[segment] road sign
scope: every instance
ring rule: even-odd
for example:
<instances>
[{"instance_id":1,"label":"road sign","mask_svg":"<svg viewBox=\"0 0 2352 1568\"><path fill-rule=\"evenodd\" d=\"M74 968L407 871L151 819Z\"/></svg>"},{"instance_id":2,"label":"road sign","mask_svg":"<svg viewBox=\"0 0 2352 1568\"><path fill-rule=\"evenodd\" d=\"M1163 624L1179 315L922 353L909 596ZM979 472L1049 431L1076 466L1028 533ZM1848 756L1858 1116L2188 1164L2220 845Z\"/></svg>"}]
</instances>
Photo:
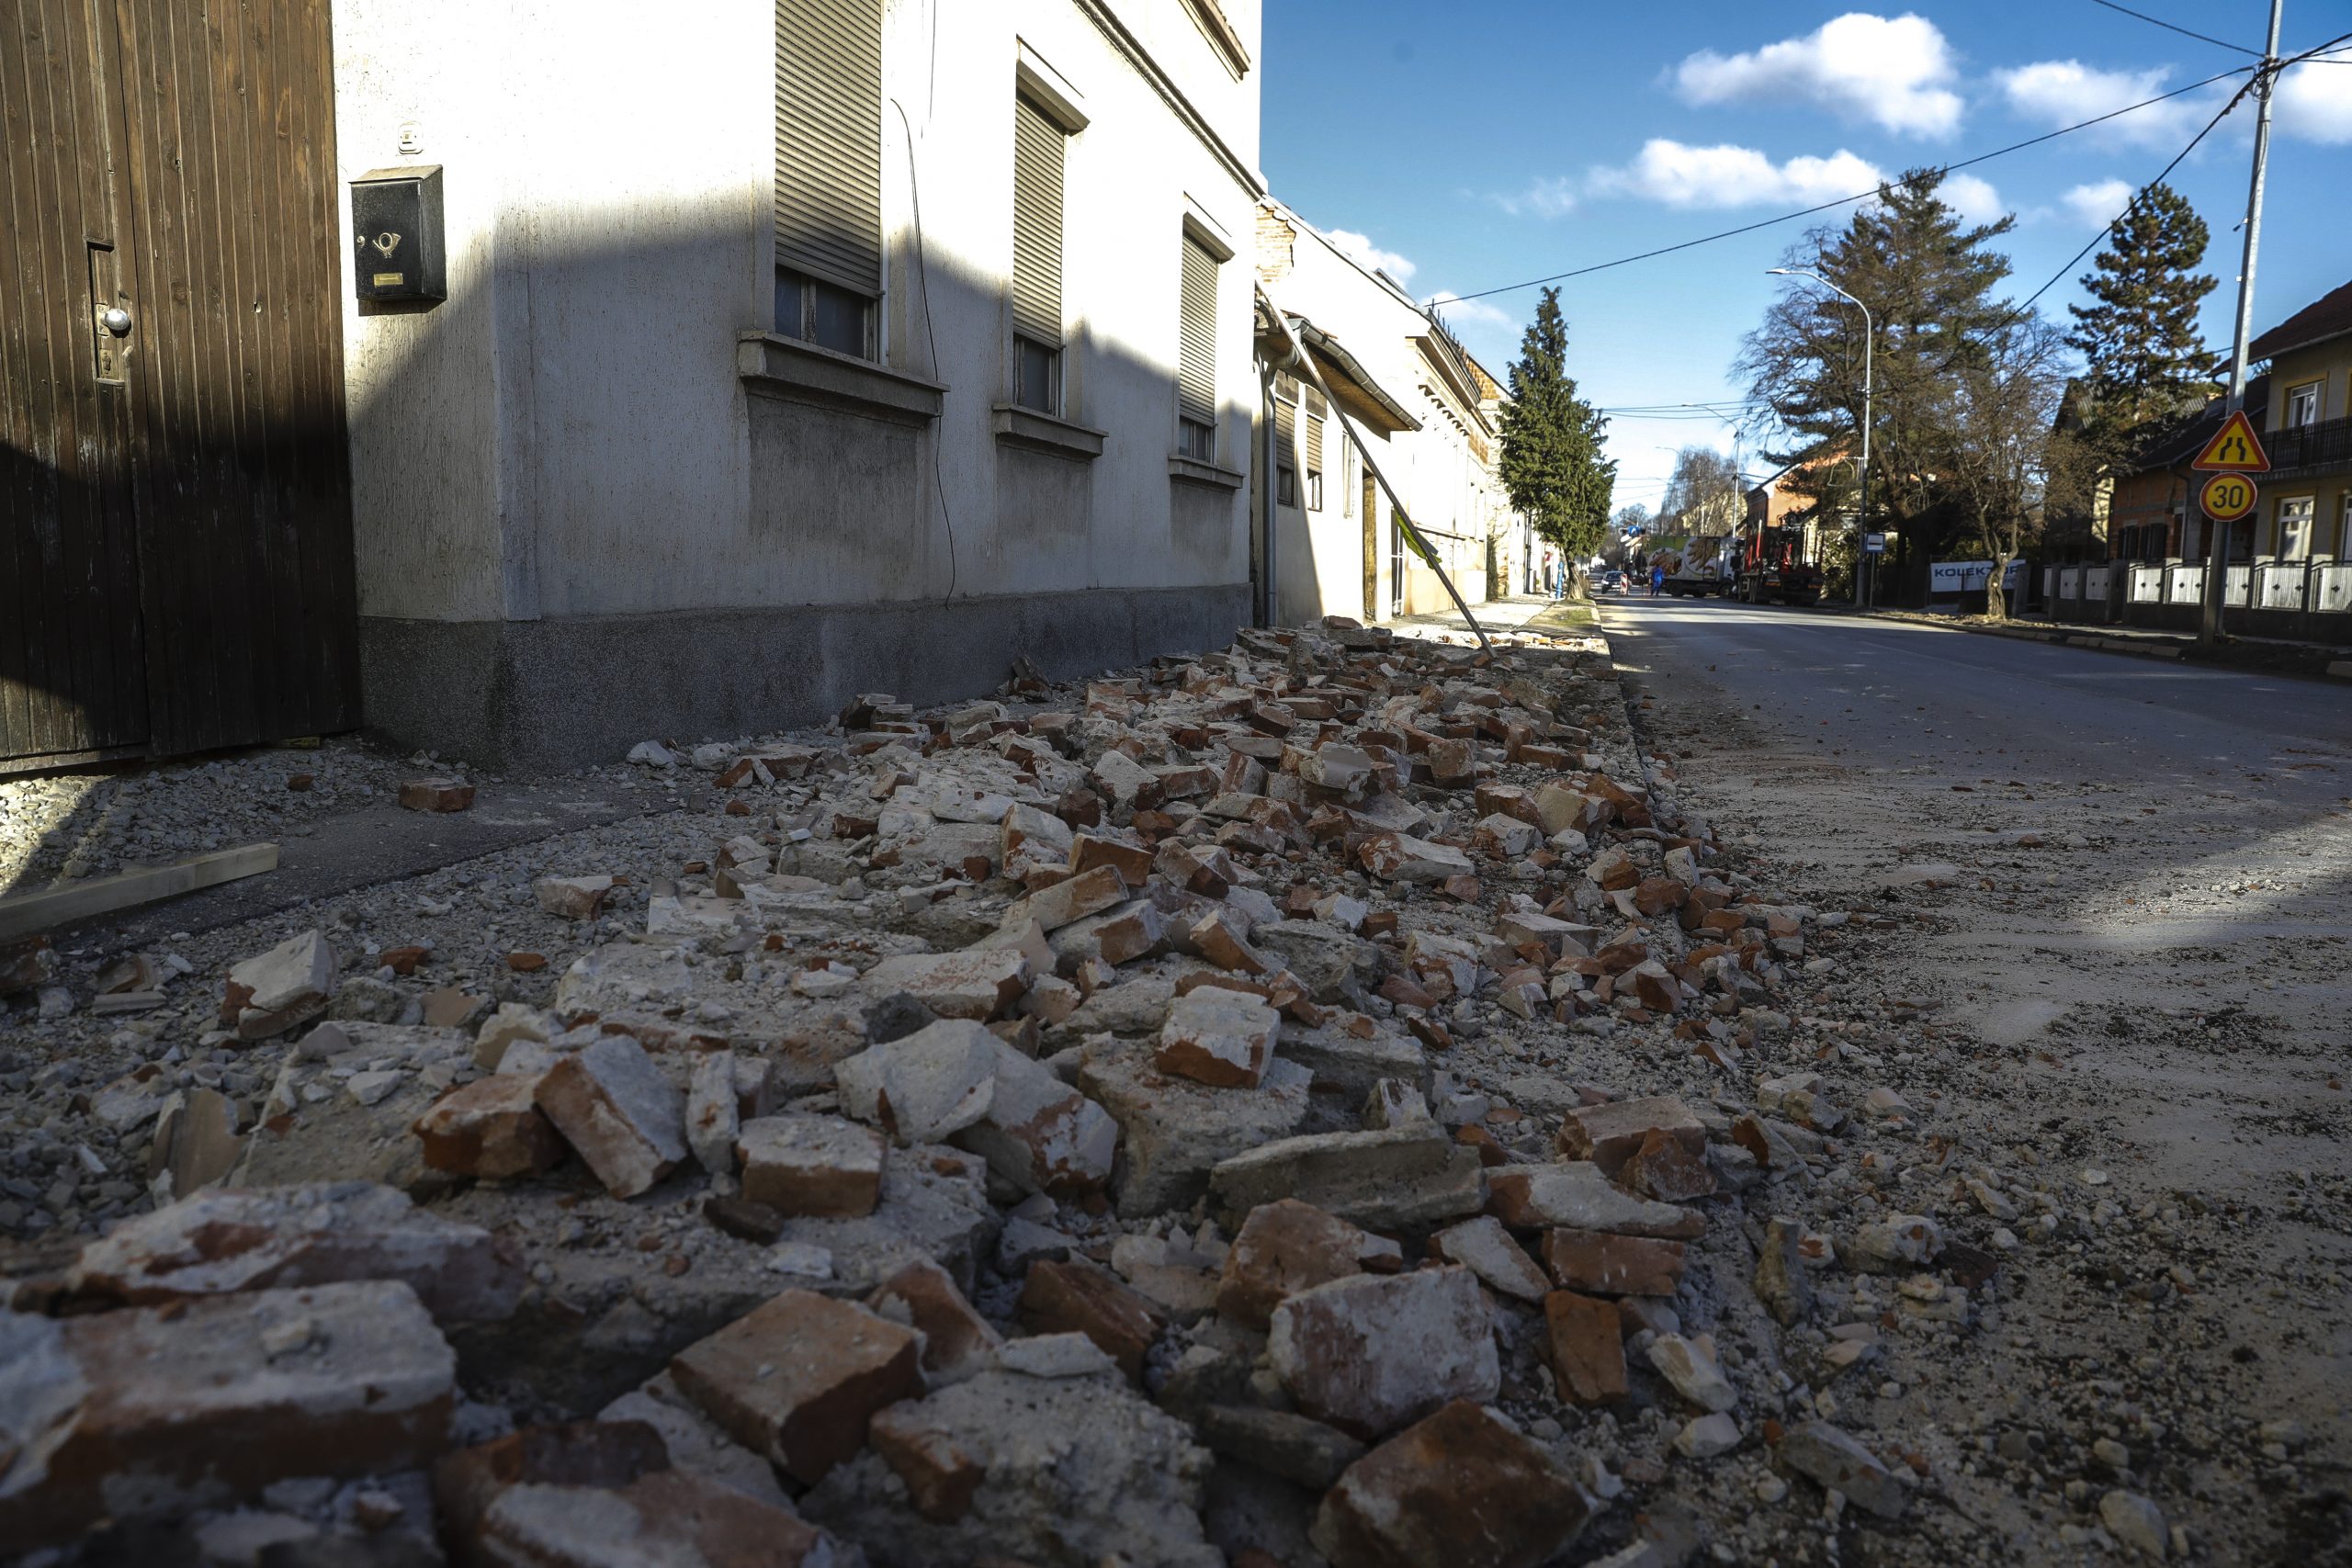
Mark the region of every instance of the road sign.
<instances>
[{"instance_id":1,"label":"road sign","mask_svg":"<svg viewBox=\"0 0 2352 1568\"><path fill-rule=\"evenodd\" d=\"M1885 535L1882 533L1871 533L1864 536L1863 547L1866 553L1872 554L1883 554L1885 549Z\"/></svg>"},{"instance_id":2,"label":"road sign","mask_svg":"<svg viewBox=\"0 0 2352 1568\"><path fill-rule=\"evenodd\" d=\"M2244 410L2232 412L2190 466L2197 471L2230 473L2267 473L2270 468L2269 460Z\"/></svg>"},{"instance_id":3,"label":"road sign","mask_svg":"<svg viewBox=\"0 0 2352 1568\"><path fill-rule=\"evenodd\" d=\"M2205 514L2219 523L2230 523L2246 516L2254 510L2258 499L2258 488L2252 479L2239 473L2220 473L2208 479L2200 491L2199 503Z\"/></svg>"}]
</instances>

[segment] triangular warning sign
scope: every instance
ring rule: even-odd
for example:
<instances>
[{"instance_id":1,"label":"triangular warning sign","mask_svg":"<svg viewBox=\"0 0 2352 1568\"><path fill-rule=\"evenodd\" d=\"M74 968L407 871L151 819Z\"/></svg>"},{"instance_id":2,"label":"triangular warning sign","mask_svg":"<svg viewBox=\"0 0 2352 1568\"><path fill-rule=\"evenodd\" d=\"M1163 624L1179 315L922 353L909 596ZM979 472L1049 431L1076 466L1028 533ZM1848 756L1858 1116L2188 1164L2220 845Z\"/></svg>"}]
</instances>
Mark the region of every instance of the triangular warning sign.
<instances>
[{"instance_id":1,"label":"triangular warning sign","mask_svg":"<svg viewBox=\"0 0 2352 1568\"><path fill-rule=\"evenodd\" d=\"M2271 464L2245 413L2242 410L2232 412L2190 466L2194 470L2209 472L2267 473Z\"/></svg>"}]
</instances>

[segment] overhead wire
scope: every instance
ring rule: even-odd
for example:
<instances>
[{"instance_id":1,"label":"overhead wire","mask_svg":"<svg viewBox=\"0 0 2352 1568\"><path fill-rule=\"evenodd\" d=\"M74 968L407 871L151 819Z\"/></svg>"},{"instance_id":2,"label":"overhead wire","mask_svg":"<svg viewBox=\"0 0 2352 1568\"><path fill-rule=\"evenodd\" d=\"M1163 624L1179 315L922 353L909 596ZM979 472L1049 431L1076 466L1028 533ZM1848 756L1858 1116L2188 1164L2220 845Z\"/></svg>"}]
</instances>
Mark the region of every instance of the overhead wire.
<instances>
[{"instance_id":1,"label":"overhead wire","mask_svg":"<svg viewBox=\"0 0 2352 1568\"><path fill-rule=\"evenodd\" d=\"M2257 58L2261 58L2261 51L2256 50L2203 34L2109 0L2091 0L2094 4L2195 39Z\"/></svg>"},{"instance_id":2,"label":"overhead wire","mask_svg":"<svg viewBox=\"0 0 2352 1568\"><path fill-rule=\"evenodd\" d=\"M1590 275L1746 234L1875 197L1880 187L1868 190L1683 242L1529 280L1453 295L1447 304L1466 301ZM2092 118L1942 166L1939 173L1948 174L2084 130L2205 87L2231 77L2259 70L2258 65L2232 68L2178 88Z\"/></svg>"}]
</instances>

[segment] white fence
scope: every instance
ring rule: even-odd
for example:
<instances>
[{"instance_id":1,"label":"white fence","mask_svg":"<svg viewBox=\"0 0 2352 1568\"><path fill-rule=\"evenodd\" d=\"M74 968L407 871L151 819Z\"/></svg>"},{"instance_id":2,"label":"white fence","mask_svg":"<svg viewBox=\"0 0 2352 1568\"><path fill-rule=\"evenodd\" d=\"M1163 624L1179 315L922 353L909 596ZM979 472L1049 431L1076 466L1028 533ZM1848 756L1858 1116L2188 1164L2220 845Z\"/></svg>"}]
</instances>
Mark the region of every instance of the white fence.
<instances>
[{"instance_id":1,"label":"white fence","mask_svg":"<svg viewBox=\"0 0 2352 1568\"><path fill-rule=\"evenodd\" d=\"M2352 561L2266 559L2228 567L2222 604L2228 607L2301 613L2352 614ZM2202 601L2206 569L2202 564L2170 562L2115 562L2109 565L2044 569L2045 596L2084 607L2109 604L2111 591L2126 604L2194 605Z\"/></svg>"}]
</instances>

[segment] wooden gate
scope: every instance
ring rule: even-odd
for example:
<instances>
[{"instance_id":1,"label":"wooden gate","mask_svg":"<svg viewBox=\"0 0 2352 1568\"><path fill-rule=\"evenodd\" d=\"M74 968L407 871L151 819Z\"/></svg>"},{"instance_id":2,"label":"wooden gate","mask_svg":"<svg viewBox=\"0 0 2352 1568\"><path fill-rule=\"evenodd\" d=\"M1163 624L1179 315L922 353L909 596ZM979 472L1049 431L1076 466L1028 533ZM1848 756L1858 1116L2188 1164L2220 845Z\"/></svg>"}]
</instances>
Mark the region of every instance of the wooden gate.
<instances>
[{"instance_id":1,"label":"wooden gate","mask_svg":"<svg viewBox=\"0 0 2352 1568\"><path fill-rule=\"evenodd\" d=\"M338 211L327 0L8 0L0 14L0 772L140 754L165 755L351 728L358 722L356 628L340 340Z\"/></svg>"}]
</instances>

